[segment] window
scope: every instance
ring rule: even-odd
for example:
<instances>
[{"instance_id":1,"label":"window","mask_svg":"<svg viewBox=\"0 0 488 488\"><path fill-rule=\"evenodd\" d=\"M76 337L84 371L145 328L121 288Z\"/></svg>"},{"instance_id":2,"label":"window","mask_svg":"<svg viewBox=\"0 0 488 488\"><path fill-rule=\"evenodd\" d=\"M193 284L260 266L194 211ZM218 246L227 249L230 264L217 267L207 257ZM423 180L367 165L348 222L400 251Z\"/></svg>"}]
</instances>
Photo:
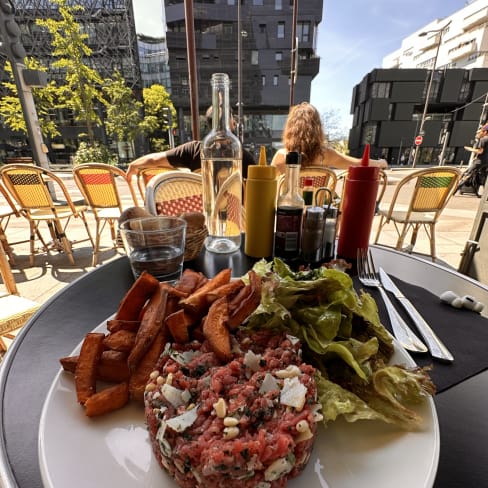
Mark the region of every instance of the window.
<instances>
[{"instance_id":1,"label":"window","mask_svg":"<svg viewBox=\"0 0 488 488\"><path fill-rule=\"evenodd\" d=\"M251 64L254 65L258 65L259 63L259 52L260 51L255 50L251 51Z\"/></svg>"},{"instance_id":2,"label":"window","mask_svg":"<svg viewBox=\"0 0 488 488\"><path fill-rule=\"evenodd\" d=\"M253 0L253 5L258 6L262 6L263 4L263 0Z\"/></svg>"},{"instance_id":3,"label":"window","mask_svg":"<svg viewBox=\"0 0 488 488\"><path fill-rule=\"evenodd\" d=\"M275 10L282 10L283 6L282 5L282 0L275 0Z\"/></svg>"},{"instance_id":4,"label":"window","mask_svg":"<svg viewBox=\"0 0 488 488\"><path fill-rule=\"evenodd\" d=\"M360 142L364 145L369 143L370 144L374 145L376 140L376 136L377 126L376 124L368 124L365 128L363 134L362 142Z\"/></svg>"},{"instance_id":5,"label":"window","mask_svg":"<svg viewBox=\"0 0 488 488\"><path fill-rule=\"evenodd\" d=\"M285 36L285 22L279 21L277 27L277 38L284 38Z\"/></svg>"},{"instance_id":6,"label":"window","mask_svg":"<svg viewBox=\"0 0 488 488\"><path fill-rule=\"evenodd\" d=\"M266 87L266 75L262 75L261 78L263 88L265 85Z\"/></svg>"},{"instance_id":7,"label":"window","mask_svg":"<svg viewBox=\"0 0 488 488\"><path fill-rule=\"evenodd\" d=\"M273 75L273 86L278 86L279 79L278 75Z\"/></svg>"},{"instance_id":8,"label":"window","mask_svg":"<svg viewBox=\"0 0 488 488\"><path fill-rule=\"evenodd\" d=\"M297 25L297 36L299 41L302 42L310 42L310 22L306 21L308 22L298 22Z\"/></svg>"},{"instance_id":9,"label":"window","mask_svg":"<svg viewBox=\"0 0 488 488\"><path fill-rule=\"evenodd\" d=\"M227 0L227 5L235 5L235 0Z\"/></svg>"},{"instance_id":10,"label":"window","mask_svg":"<svg viewBox=\"0 0 488 488\"><path fill-rule=\"evenodd\" d=\"M387 82L374 82L371 88L371 97L374 98L390 98L391 83Z\"/></svg>"},{"instance_id":11,"label":"window","mask_svg":"<svg viewBox=\"0 0 488 488\"><path fill-rule=\"evenodd\" d=\"M275 51L275 61L280 62L283 60L283 53L281 51L277 51L276 53Z\"/></svg>"},{"instance_id":12,"label":"window","mask_svg":"<svg viewBox=\"0 0 488 488\"><path fill-rule=\"evenodd\" d=\"M265 34L266 32L266 24L259 24L259 30L261 34Z\"/></svg>"}]
</instances>

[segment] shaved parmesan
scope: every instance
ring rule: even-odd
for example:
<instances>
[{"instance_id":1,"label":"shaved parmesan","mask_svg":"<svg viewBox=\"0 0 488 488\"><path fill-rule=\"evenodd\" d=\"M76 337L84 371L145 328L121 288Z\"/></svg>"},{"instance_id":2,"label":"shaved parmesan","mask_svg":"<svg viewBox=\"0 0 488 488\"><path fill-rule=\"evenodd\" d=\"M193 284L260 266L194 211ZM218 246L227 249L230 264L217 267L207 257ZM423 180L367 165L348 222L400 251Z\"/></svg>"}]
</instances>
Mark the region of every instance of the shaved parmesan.
<instances>
[{"instance_id":1,"label":"shaved parmesan","mask_svg":"<svg viewBox=\"0 0 488 488\"><path fill-rule=\"evenodd\" d=\"M259 391L260 394L264 394L270 391L277 390L279 389L279 384L277 380L270 373L266 373L260 388Z\"/></svg>"},{"instance_id":2,"label":"shaved parmesan","mask_svg":"<svg viewBox=\"0 0 488 488\"><path fill-rule=\"evenodd\" d=\"M184 391L183 391L168 384L163 384L161 390L162 395L166 398L166 400L172 404L172 406L176 408L182 405L184 405L188 402L187 395L184 395Z\"/></svg>"},{"instance_id":3,"label":"shaved parmesan","mask_svg":"<svg viewBox=\"0 0 488 488\"><path fill-rule=\"evenodd\" d=\"M198 407L195 407L186 411L182 414L178 416L172 418L166 421L167 426L176 432L180 433L184 431L194 423L197 418L198 411Z\"/></svg>"},{"instance_id":4,"label":"shaved parmesan","mask_svg":"<svg viewBox=\"0 0 488 488\"><path fill-rule=\"evenodd\" d=\"M301 411L305 403L307 390L306 386L301 383L297 377L290 378L285 378L282 391L280 397L280 403L284 405L294 407L296 410Z\"/></svg>"},{"instance_id":5,"label":"shaved parmesan","mask_svg":"<svg viewBox=\"0 0 488 488\"><path fill-rule=\"evenodd\" d=\"M262 355L260 354L255 354L252 350L248 350L245 354L243 360L244 364L254 372L258 371L260 368L260 360L262 359Z\"/></svg>"}]
</instances>

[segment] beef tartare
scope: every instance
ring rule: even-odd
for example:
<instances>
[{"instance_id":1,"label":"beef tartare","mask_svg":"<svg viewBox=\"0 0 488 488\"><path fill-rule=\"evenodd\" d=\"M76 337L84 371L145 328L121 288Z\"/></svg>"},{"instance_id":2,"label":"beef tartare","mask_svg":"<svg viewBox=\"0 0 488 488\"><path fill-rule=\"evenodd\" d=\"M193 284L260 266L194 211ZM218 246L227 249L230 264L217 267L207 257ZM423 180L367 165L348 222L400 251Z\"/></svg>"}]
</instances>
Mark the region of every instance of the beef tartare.
<instances>
[{"instance_id":1,"label":"beef tartare","mask_svg":"<svg viewBox=\"0 0 488 488\"><path fill-rule=\"evenodd\" d=\"M317 428L317 422L321 420L314 376L315 368L301 361L300 341L288 335L261 331L250 334L240 330L233 338L232 358L226 365L220 362L207 343L194 341L184 345L176 344L167 347L150 378L145 394L145 412L153 450L161 466L175 479L179 486L188 488L201 487L277 488L285 486L288 479L297 476L304 468L309 458Z\"/></svg>"}]
</instances>

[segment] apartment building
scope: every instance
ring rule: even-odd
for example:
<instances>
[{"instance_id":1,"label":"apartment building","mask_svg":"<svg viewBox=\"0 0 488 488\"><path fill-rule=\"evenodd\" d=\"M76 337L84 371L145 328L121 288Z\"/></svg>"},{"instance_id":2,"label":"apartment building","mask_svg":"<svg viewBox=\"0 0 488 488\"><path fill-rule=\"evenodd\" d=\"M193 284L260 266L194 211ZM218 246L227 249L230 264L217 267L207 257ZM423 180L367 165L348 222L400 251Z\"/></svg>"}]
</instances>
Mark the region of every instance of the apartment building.
<instances>
[{"instance_id":1,"label":"apartment building","mask_svg":"<svg viewBox=\"0 0 488 488\"><path fill-rule=\"evenodd\" d=\"M367 74L353 90L351 109L353 121L349 142L351 154L360 155L365 144L369 142L375 155L386 157L391 164L412 161L414 153L418 149L417 164L466 163L471 155L463 147L473 142L476 129L488 119L485 104L488 98L488 0L475 0L446 18L436 19L402 40L400 48L384 57L382 69L376 69ZM415 138L422 135L422 143L416 147Z\"/></svg>"},{"instance_id":2,"label":"apartment building","mask_svg":"<svg viewBox=\"0 0 488 488\"><path fill-rule=\"evenodd\" d=\"M263 144L269 147L279 145L290 101L292 31L293 27L293 0L243 0L238 11L238 0L208 0L193 2L194 32L198 82L198 97L199 113L202 117L202 133L209 128L203 124L203 116L211 102L210 76L215 72L228 72L231 82L230 95L233 111L236 116L240 104L242 110L244 131L243 138L245 146L251 149ZM178 113L179 140L184 141L191 138L190 110L190 86L187 51L184 0L166 0L167 40L171 80L171 96ZM316 54L316 39L318 26L322 18L323 0L309 0L300 4L296 17L297 57L297 73L294 89L293 103L310 100L311 83L319 70L320 61ZM241 76L239 80L239 58L241 62Z\"/></svg>"}]
</instances>

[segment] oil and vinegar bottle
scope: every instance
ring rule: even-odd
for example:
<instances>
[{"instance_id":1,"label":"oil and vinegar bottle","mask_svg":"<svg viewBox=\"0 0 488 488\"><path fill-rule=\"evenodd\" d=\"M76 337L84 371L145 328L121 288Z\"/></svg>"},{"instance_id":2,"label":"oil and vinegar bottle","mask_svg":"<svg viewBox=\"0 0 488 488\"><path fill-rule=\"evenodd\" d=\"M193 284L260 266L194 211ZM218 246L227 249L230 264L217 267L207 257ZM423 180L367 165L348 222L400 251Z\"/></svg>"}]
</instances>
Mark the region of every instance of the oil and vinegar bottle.
<instances>
[{"instance_id":1,"label":"oil and vinegar bottle","mask_svg":"<svg viewBox=\"0 0 488 488\"><path fill-rule=\"evenodd\" d=\"M290 262L298 261L300 257L300 246L302 226L302 221L304 209L304 200L301 194L299 180L300 176L301 158L301 154L297 152L290 152L286 153L285 170L284 189L277 202L275 238L274 243L274 256L278 257Z\"/></svg>"}]
</instances>

